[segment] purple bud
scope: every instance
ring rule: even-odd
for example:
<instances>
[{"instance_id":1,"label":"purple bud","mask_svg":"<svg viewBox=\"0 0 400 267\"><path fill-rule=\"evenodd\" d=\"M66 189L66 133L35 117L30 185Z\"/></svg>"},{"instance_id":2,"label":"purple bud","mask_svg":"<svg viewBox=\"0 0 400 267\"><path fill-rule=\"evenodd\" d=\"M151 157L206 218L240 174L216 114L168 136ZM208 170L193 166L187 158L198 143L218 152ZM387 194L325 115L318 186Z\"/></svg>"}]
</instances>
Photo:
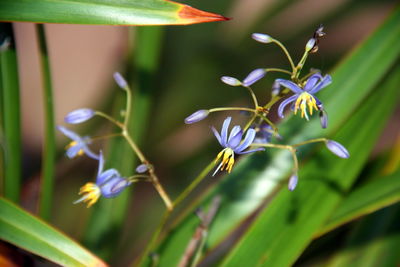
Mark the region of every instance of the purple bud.
<instances>
[{"instance_id":1,"label":"purple bud","mask_svg":"<svg viewBox=\"0 0 400 267\"><path fill-rule=\"evenodd\" d=\"M344 158L349 158L350 156L349 152L347 150L344 146L337 142L332 140L329 140L325 142L327 147L331 152L339 157Z\"/></svg>"},{"instance_id":2,"label":"purple bud","mask_svg":"<svg viewBox=\"0 0 400 267\"><path fill-rule=\"evenodd\" d=\"M268 43L272 42L273 38L270 36L266 34L257 33L253 33L252 36L253 39L261 43Z\"/></svg>"},{"instance_id":3,"label":"purple bud","mask_svg":"<svg viewBox=\"0 0 400 267\"><path fill-rule=\"evenodd\" d=\"M248 75L242 82L244 86L249 86L253 84L265 76L266 72L265 69L259 68L254 70L250 73Z\"/></svg>"},{"instance_id":4,"label":"purple bud","mask_svg":"<svg viewBox=\"0 0 400 267\"><path fill-rule=\"evenodd\" d=\"M144 173L148 171L148 165L146 164L142 164L138 166L137 165L136 172L139 173Z\"/></svg>"},{"instance_id":5,"label":"purple bud","mask_svg":"<svg viewBox=\"0 0 400 267\"><path fill-rule=\"evenodd\" d=\"M233 77L227 76L222 76L221 79L222 82L231 86L240 86L242 83L237 79Z\"/></svg>"},{"instance_id":6,"label":"purple bud","mask_svg":"<svg viewBox=\"0 0 400 267\"><path fill-rule=\"evenodd\" d=\"M65 122L71 124L78 124L82 122L84 122L92 118L95 114L95 113L92 109L84 108L82 109L78 109L68 113L64 119Z\"/></svg>"},{"instance_id":7,"label":"purple bud","mask_svg":"<svg viewBox=\"0 0 400 267\"><path fill-rule=\"evenodd\" d=\"M292 191L296 188L298 181L298 177L297 173L296 173L292 175L289 180L288 184L288 188L291 192Z\"/></svg>"},{"instance_id":8,"label":"purple bud","mask_svg":"<svg viewBox=\"0 0 400 267\"><path fill-rule=\"evenodd\" d=\"M271 94L273 97L279 95L281 91L281 88L279 83L275 81L272 86L271 93Z\"/></svg>"},{"instance_id":9,"label":"purple bud","mask_svg":"<svg viewBox=\"0 0 400 267\"><path fill-rule=\"evenodd\" d=\"M321 125L321 126L323 129L327 128L328 124L328 116L326 111L322 110L321 110L319 114Z\"/></svg>"},{"instance_id":10,"label":"purple bud","mask_svg":"<svg viewBox=\"0 0 400 267\"><path fill-rule=\"evenodd\" d=\"M190 124L195 123L202 120L208 116L209 112L208 110L199 110L189 116L184 120L186 124Z\"/></svg>"},{"instance_id":11,"label":"purple bud","mask_svg":"<svg viewBox=\"0 0 400 267\"><path fill-rule=\"evenodd\" d=\"M126 81L123 77L119 72L115 72L113 75L114 79L118 86L122 88L123 89L127 89L128 87L128 85Z\"/></svg>"},{"instance_id":12,"label":"purple bud","mask_svg":"<svg viewBox=\"0 0 400 267\"><path fill-rule=\"evenodd\" d=\"M308 52L312 50L316 44L316 39L312 38L307 42L305 49L307 53Z\"/></svg>"}]
</instances>

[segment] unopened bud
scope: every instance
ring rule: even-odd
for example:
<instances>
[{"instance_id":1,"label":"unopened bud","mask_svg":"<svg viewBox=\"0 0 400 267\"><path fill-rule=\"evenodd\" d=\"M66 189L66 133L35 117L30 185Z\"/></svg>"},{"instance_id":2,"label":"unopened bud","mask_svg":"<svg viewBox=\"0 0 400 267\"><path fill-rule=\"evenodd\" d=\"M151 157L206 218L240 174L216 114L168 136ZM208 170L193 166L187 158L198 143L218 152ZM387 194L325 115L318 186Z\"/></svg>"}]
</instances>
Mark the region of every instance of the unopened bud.
<instances>
[{"instance_id":1,"label":"unopened bud","mask_svg":"<svg viewBox=\"0 0 400 267\"><path fill-rule=\"evenodd\" d=\"M328 124L328 115L326 111L322 109L321 109L319 114L321 126L323 129L327 128Z\"/></svg>"},{"instance_id":2,"label":"unopened bud","mask_svg":"<svg viewBox=\"0 0 400 267\"><path fill-rule=\"evenodd\" d=\"M249 73L247 77L243 80L242 84L247 87L248 86L250 86L256 82L261 79L266 75L266 71L265 69L259 68L260 69L256 69Z\"/></svg>"},{"instance_id":3,"label":"unopened bud","mask_svg":"<svg viewBox=\"0 0 400 267\"><path fill-rule=\"evenodd\" d=\"M316 43L316 39L314 38L310 38L305 47L306 52L309 52L315 47Z\"/></svg>"},{"instance_id":4,"label":"unopened bud","mask_svg":"<svg viewBox=\"0 0 400 267\"><path fill-rule=\"evenodd\" d=\"M95 113L92 109L84 108L82 109L78 109L71 112L67 114L64 119L65 122L71 124L78 124L82 122L86 121L92 118L95 114Z\"/></svg>"},{"instance_id":5,"label":"unopened bud","mask_svg":"<svg viewBox=\"0 0 400 267\"><path fill-rule=\"evenodd\" d=\"M252 36L253 39L261 43L268 43L272 42L273 38L270 36L266 34L258 33L253 33Z\"/></svg>"},{"instance_id":6,"label":"unopened bud","mask_svg":"<svg viewBox=\"0 0 400 267\"><path fill-rule=\"evenodd\" d=\"M119 72L115 72L113 76L115 81L119 87L125 90L128 88L128 85L126 81L123 77Z\"/></svg>"},{"instance_id":7,"label":"unopened bud","mask_svg":"<svg viewBox=\"0 0 400 267\"><path fill-rule=\"evenodd\" d=\"M190 124L195 123L202 120L208 116L209 112L208 110L199 110L189 116L184 120L186 124Z\"/></svg>"},{"instance_id":8,"label":"unopened bud","mask_svg":"<svg viewBox=\"0 0 400 267\"><path fill-rule=\"evenodd\" d=\"M221 81L228 85L233 86L240 86L242 83L237 79L233 77L227 76L222 76L221 79Z\"/></svg>"},{"instance_id":9,"label":"unopened bud","mask_svg":"<svg viewBox=\"0 0 400 267\"><path fill-rule=\"evenodd\" d=\"M289 180L288 184L288 188L291 192L292 191L296 188L298 181L298 177L297 173L296 173L292 175Z\"/></svg>"},{"instance_id":10,"label":"unopened bud","mask_svg":"<svg viewBox=\"0 0 400 267\"><path fill-rule=\"evenodd\" d=\"M337 142L332 140L328 140L326 143L327 148L331 151L331 152L339 157L344 158L349 158L350 156L349 152L348 151L344 146Z\"/></svg>"},{"instance_id":11,"label":"unopened bud","mask_svg":"<svg viewBox=\"0 0 400 267\"><path fill-rule=\"evenodd\" d=\"M148 165L146 164L139 164L141 165L137 166L136 171L138 173L144 173L148 171Z\"/></svg>"}]
</instances>

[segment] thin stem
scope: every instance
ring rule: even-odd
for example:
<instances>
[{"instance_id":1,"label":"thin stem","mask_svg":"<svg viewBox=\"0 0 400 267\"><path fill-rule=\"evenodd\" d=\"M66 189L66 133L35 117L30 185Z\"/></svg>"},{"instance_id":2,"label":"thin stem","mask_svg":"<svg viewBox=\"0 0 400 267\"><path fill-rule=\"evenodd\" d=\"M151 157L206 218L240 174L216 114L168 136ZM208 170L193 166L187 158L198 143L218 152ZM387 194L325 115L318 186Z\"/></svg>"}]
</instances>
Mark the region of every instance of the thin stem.
<instances>
[{"instance_id":1,"label":"thin stem","mask_svg":"<svg viewBox=\"0 0 400 267\"><path fill-rule=\"evenodd\" d=\"M252 98L255 108L256 109L257 109L258 105L259 107L257 99L252 89L248 86L244 86L248 91L250 94Z\"/></svg>"},{"instance_id":2,"label":"thin stem","mask_svg":"<svg viewBox=\"0 0 400 267\"><path fill-rule=\"evenodd\" d=\"M290 75L292 75L292 72L282 69L278 68L266 68L265 71L268 72L279 72L284 73Z\"/></svg>"},{"instance_id":3,"label":"thin stem","mask_svg":"<svg viewBox=\"0 0 400 267\"><path fill-rule=\"evenodd\" d=\"M296 173L298 172L298 161L296 153L296 149L293 148L293 146L290 150L291 153L293 158L294 164L293 172Z\"/></svg>"},{"instance_id":4,"label":"thin stem","mask_svg":"<svg viewBox=\"0 0 400 267\"><path fill-rule=\"evenodd\" d=\"M258 114L254 114L252 117L247 123L243 129L243 132L245 132L253 123L256 118L257 118Z\"/></svg>"},{"instance_id":5,"label":"thin stem","mask_svg":"<svg viewBox=\"0 0 400 267\"><path fill-rule=\"evenodd\" d=\"M173 206L175 207L181 203L193 190L206 176L212 169L215 165L215 163L213 160L212 162L208 164L206 168L198 175L186 189L182 192L180 194L173 202Z\"/></svg>"},{"instance_id":6,"label":"thin stem","mask_svg":"<svg viewBox=\"0 0 400 267\"><path fill-rule=\"evenodd\" d=\"M299 76L302 69L307 58L309 53L306 51L305 51L301 59L297 65L295 70L292 76L292 78L298 79Z\"/></svg>"},{"instance_id":7,"label":"thin stem","mask_svg":"<svg viewBox=\"0 0 400 267\"><path fill-rule=\"evenodd\" d=\"M296 150L294 145L286 145L274 144L270 144L266 143L268 144L252 144L252 146L257 147L267 147L281 149L285 149L290 151L292 155L294 163L294 166L293 171L296 172L298 171L298 161L296 153Z\"/></svg>"},{"instance_id":8,"label":"thin stem","mask_svg":"<svg viewBox=\"0 0 400 267\"><path fill-rule=\"evenodd\" d=\"M131 106L132 98L132 93L129 87L127 87L126 89L125 87L126 95L126 110L124 122L125 127L128 128L129 119L130 119L132 104Z\"/></svg>"},{"instance_id":9,"label":"thin stem","mask_svg":"<svg viewBox=\"0 0 400 267\"><path fill-rule=\"evenodd\" d=\"M95 114L106 119L118 127L122 129L126 128L123 126L125 125L120 122L116 120L110 116L100 111L95 111Z\"/></svg>"},{"instance_id":10,"label":"thin stem","mask_svg":"<svg viewBox=\"0 0 400 267\"><path fill-rule=\"evenodd\" d=\"M300 82L303 82L304 81L313 75L319 72L317 71L312 71L310 72L306 75L300 79Z\"/></svg>"},{"instance_id":11,"label":"thin stem","mask_svg":"<svg viewBox=\"0 0 400 267\"><path fill-rule=\"evenodd\" d=\"M89 139L92 141L97 141L101 140L115 137L119 137L123 136L122 133L112 133L114 134L109 134L101 136L93 137Z\"/></svg>"},{"instance_id":12,"label":"thin stem","mask_svg":"<svg viewBox=\"0 0 400 267\"><path fill-rule=\"evenodd\" d=\"M135 175L131 176L127 178L124 179L131 181L129 182L133 182L146 181L151 182L151 177L147 175Z\"/></svg>"},{"instance_id":13,"label":"thin stem","mask_svg":"<svg viewBox=\"0 0 400 267\"><path fill-rule=\"evenodd\" d=\"M284 45L279 41L275 39L272 39L272 43L273 42L276 44L282 49L286 56L289 61L290 64L293 72L295 72L296 67L295 66L293 61L289 53Z\"/></svg>"},{"instance_id":14,"label":"thin stem","mask_svg":"<svg viewBox=\"0 0 400 267\"><path fill-rule=\"evenodd\" d=\"M260 116L267 124L271 126L274 132L274 135L278 133L278 129L275 125L275 124L270 121L267 117L260 115Z\"/></svg>"},{"instance_id":15,"label":"thin stem","mask_svg":"<svg viewBox=\"0 0 400 267\"><path fill-rule=\"evenodd\" d=\"M255 109L239 107L221 107L219 108L214 108L207 110L211 113L212 112L229 111L246 111L254 113L258 112Z\"/></svg>"},{"instance_id":16,"label":"thin stem","mask_svg":"<svg viewBox=\"0 0 400 267\"><path fill-rule=\"evenodd\" d=\"M45 118L45 134L43 152L41 187L41 192L39 202L39 215L46 220L50 219L51 207L53 195L54 174L55 158L56 149L55 144L55 124L53 102L53 98L51 76L51 71L46 40L45 29L43 24L36 24L38 36L40 51L41 66L43 78L43 90Z\"/></svg>"},{"instance_id":17,"label":"thin stem","mask_svg":"<svg viewBox=\"0 0 400 267\"><path fill-rule=\"evenodd\" d=\"M292 145L292 147L297 147L307 144L321 142L325 142L329 140L325 138L316 138L318 139L313 139L305 141Z\"/></svg>"}]
</instances>

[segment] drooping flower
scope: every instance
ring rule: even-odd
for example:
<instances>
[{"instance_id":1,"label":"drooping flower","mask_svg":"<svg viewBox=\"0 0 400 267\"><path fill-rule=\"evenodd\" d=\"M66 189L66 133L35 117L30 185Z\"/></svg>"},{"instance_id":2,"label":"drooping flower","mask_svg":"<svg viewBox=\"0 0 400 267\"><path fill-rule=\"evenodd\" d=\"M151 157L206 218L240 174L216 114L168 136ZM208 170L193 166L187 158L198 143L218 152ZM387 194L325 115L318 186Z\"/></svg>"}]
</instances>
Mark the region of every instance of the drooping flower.
<instances>
[{"instance_id":1,"label":"drooping flower","mask_svg":"<svg viewBox=\"0 0 400 267\"><path fill-rule=\"evenodd\" d=\"M305 117L308 121L309 117L307 111L308 106L308 111L312 116L313 110L320 111L324 109L321 102L314 94L330 84L332 80L330 75L325 75L324 77L319 73L315 73L307 80L303 88L293 82L289 80L279 79L276 80L277 83L291 90L295 94L284 100L279 106L278 109L278 115L282 118L284 117L283 113L284 109L288 104L293 103L292 108L296 114L299 109L301 112L301 117ZM323 123L327 124L326 119Z\"/></svg>"},{"instance_id":2,"label":"drooping flower","mask_svg":"<svg viewBox=\"0 0 400 267\"><path fill-rule=\"evenodd\" d=\"M86 121L90 119L95 115L95 111L91 109L87 108L82 108L73 111L67 114L64 119L65 122L71 124L78 124Z\"/></svg>"},{"instance_id":3,"label":"drooping flower","mask_svg":"<svg viewBox=\"0 0 400 267\"><path fill-rule=\"evenodd\" d=\"M127 187L131 184L131 182L123 178L116 169L109 169L103 172L104 164L104 159L101 151L100 150L98 171L95 183L90 182L81 187L79 194L83 196L73 203L76 204L82 202L87 202L87 207L91 207L102 196L106 198L112 198L118 195Z\"/></svg>"},{"instance_id":4,"label":"drooping flower","mask_svg":"<svg viewBox=\"0 0 400 267\"><path fill-rule=\"evenodd\" d=\"M87 146L91 143L91 139L87 136L83 137L80 136L76 133L62 126L57 126L57 129L63 133L66 136L72 140L66 147L66 154L68 158L73 158L85 154L91 158L98 160L99 160L99 155L98 155L91 151L89 147Z\"/></svg>"},{"instance_id":5,"label":"drooping flower","mask_svg":"<svg viewBox=\"0 0 400 267\"><path fill-rule=\"evenodd\" d=\"M243 132L239 125L234 126L230 132L228 137L228 129L231 121L231 117L227 117L224 122L221 130L221 134L212 126L212 130L215 136L220 144L224 149L217 155L216 160L216 164L220 159L221 161L219 165L213 174L213 177L219 170L223 171L224 169L230 173L232 169L234 162L234 158L235 154L246 154L258 151L262 151L266 149L262 148L258 148L250 150L245 151L253 142L256 135L256 131L252 128L248 129L245 137L242 142Z\"/></svg>"}]
</instances>

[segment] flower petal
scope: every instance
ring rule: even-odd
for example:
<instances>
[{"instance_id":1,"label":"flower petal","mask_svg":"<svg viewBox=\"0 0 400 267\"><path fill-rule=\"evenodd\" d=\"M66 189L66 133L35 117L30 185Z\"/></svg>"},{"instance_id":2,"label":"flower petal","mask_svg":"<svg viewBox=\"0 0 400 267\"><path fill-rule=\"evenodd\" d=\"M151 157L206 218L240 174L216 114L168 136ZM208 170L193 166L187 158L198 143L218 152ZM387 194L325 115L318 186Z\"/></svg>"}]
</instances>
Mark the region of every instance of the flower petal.
<instances>
[{"instance_id":1,"label":"flower petal","mask_svg":"<svg viewBox=\"0 0 400 267\"><path fill-rule=\"evenodd\" d=\"M294 93L299 94L304 92L299 86L291 81L283 79L278 79L274 81L276 82L282 86L283 86L289 89L294 92Z\"/></svg>"},{"instance_id":2,"label":"flower petal","mask_svg":"<svg viewBox=\"0 0 400 267\"><path fill-rule=\"evenodd\" d=\"M102 174L104 166L104 159L102 151L100 149L99 155L98 166L98 170L97 177L98 177Z\"/></svg>"},{"instance_id":3,"label":"flower petal","mask_svg":"<svg viewBox=\"0 0 400 267\"><path fill-rule=\"evenodd\" d=\"M283 113L286 106L292 102L294 102L298 97L298 95L296 94L288 98L281 102L281 103L278 108L278 113L279 117L284 118L284 117Z\"/></svg>"},{"instance_id":4,"label":"flower petal","mask_svg":"<svg viewBox=\"0 0 400 267\"><path fill-rule=\"evenodd\" d=\"M95 153L92 151L91 150L86 144L85 142L82 146L82 148L87 156L93 159L98 160L100 159L99 155Z\"/></svg>"},{"instance_id":5,"label":"flower petal","mask_svg":"<svg viewBox=\"0 0 400 267\"><path fill-rule=\"evenodd\" d=\"M125 179L121 177L114 177L101 187L101 192L103 197L107 198L111 198L115 197L121 193L125 188L131 184L131 182L130 182Z\"/></svg>"},{"instance_id":6,"label":"flower petal","mask_svg":"<svg viewBox=\"0 0 400 267\"><path fill-rule=\"evenodd\" d=\"M108 169L100 174L96 179L96 183L98 186L102 186L107 183L112 179L113 179L117 177L121 177L119 173L116 169Z\"/></svg>"},{"instance_id":7,"label":"flower petal","mask_svg":"<svg viewBox=\"0 0 400 267\"><path fill-rule=\"evenodd\" d=\"M57 126L57 129L60 131L66 136L71 139L75 141L80 141L81 139L81 137L77 134L74 132L70 130L65 127L61 126Z\"/></svg>"},{"instance_id":8,"label":"flower petal","mask_svg":"<svg viewBox=\"0 0 400 267\"><path fill-rule=\"evenodd\" d=\"M265 151L265 148L255 148L257 149L246 150L248 151L237 152L237 154L242 154L240 155L247 154L259 151Z\"/></svg>"},{"instance_id":9,"label":"flower petal","mask_svg":"<svg viewBox=\"0 0 400 267\"><path fill-rule=\"evenodd\" d=\"M211 127L211 131L212 130L214 134L221 146L223 146L220 134L218 132L214 127Z\"/></svg>"},{"instance_id":10,"label":"flower petal","mask_svg":"<svg viewBox=\"0 0 400 267\"><path fill-rule=\"evenodd\" d=\"M234 126L230 133L227 143L228 143L228 147L232 148L233 149L238 146L242 138L243 133L240 126L236 125L237 126Z\"/></svg>"},{"instance_id":11,"label":"flower petal","mask_svg":"<svg viewBox=\"0 0 400 267\"><path fill-rule=\"evenodd\" d=\"M223 147L227 147L227 144L228 130L231 120L231 117L228 117L224 120L223 125L221 131L221 144Z\"/></svg>"},{"instance_id":12,"label":"flower petal","mask_svg":"<svg viewBox=\"0 0 400 267\"><path fill-rule=\"evenodd\" d=\"M251 129L248 129L245 137L242 143L234 149L234 152L240 154L241 154L242 151L246 149L251 145L254 140L256 133L256 132L253 128L249 128Z\"/></svg>"},{"instance_id":13,"label":"flower petal","mask_svg":"<svg viewBox=\"0 0 400 267\"><path fill-rule=\"evenodd\" d=\"M70 147L66 150L66 153L67 157L71 159L75 157L79 152L82 148L81 143L77 143L77 144Z\"/></svg>"},{"instance_id":14,"label":"flower petal","mask_svg":"<svg viewBox=\"0 0 400 267\"><path fill-rule=\"evenodd\" d=\"M332 79L330 75L325 75L321 81L312 89L308 92L311 94L315 94L316 93L325 87L329 85L332 81Z\"/></svg>"},{"instance_id":15,"label":"flower petal","mask_svg":"<svg viewBox=\"0 0 400 267\"><path fill-rule=\"evenodd\" d=\"M317 83L319 81L323 78L322 77L321 73L318 72L318 73L313 74L307 81L304 87L304 90L308 92L309 91L314 88L314 87Z\"/></svg>"}]
</instances>

